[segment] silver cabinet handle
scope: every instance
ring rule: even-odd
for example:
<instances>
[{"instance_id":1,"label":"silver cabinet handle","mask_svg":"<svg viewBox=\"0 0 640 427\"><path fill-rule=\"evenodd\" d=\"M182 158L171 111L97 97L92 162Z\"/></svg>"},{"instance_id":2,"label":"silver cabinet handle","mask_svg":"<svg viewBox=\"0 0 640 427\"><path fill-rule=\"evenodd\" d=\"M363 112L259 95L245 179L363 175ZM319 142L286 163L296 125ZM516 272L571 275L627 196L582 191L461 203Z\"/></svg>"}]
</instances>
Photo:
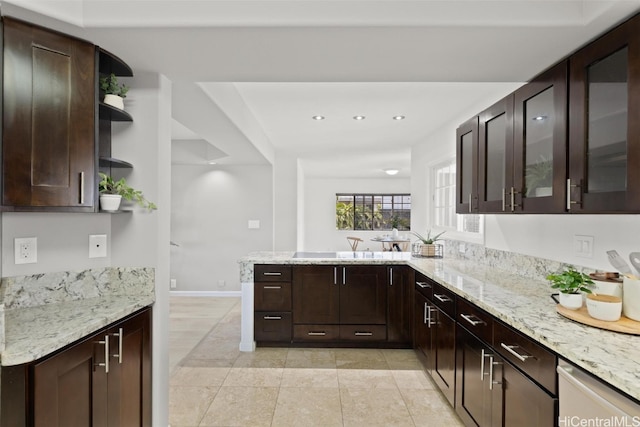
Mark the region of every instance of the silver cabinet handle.
<instances>
[{"instance_id":1,"label":"silver cabinet handle","mask_svg":"<svg viewBox=\"0 0 640 427\"><path fill-rule=\"evenodd\" d=\"M493 385L496 384L501 384L501 382L499 381L495 381L494 376L494 366L496 365L500 365L503 363L494 361L494 357L490 355L490 365L489 370L490 368L489 377L489 390L493 390Z\"/></svg>"},{"instance_id":2,"label":"silver cabinet handle","mask_svg":"<svg viewBox=\"0 0 640 427\"><path fill-rule=\"evenodd\" d=\"M423 289L426 288L431 288L431 285L426 282L416 282L416 285Z\"/></svg>"},{"instance_id":3,"label":"silver cabinet handle","mask_svg":"<svg viewBox=\"0 0 640 427\"><path fill-rule=\"evenodd\" d=\"M481 364L480 371L481 381L484 381L484 377L488 374L486 373L485 372L485 358L490 357L492 358L493 356L492 354L488 353L485 352L485 349L481 349Z\"/></svg>"},{"instance_id":4,"label":"silver cabinet handle","mask_svg":"<svg viewBox=\"0 0 640 427\"><path fill-rule=\"evenodd\" d=\"M526 354L521 354L515 351L514 349L521 348L517 345L506 345L505 343L501 343L501 347L508 351L511 354L520 360L520 361L525 362L530 358L535 358L534 356Z\"/></svg>"},{"instance_id":5,"label":"silver cabinet handle","mask_svg":"<svg viewBox=\"0 0 640 427\"><path fill-rule=\"evenodd\" d=\"M469 213L472 213L472 193L469 193L468 200L469 209Z\"/></svg>"},{"instance_id":6,"label":"silver cabinet handle","mask_svg":"<svg viewBox=\"0 0 640 427\"><path fill-rule=\"evenodd\" d=\"M113 336L118 337L118 353L111 356L118 359L118 363L122 365L123 355L123 328L119 328L119 329L118 333L114 333L112 334Z\"/></svg>"},{"instance_id":7,"label":"silver cabinet handle","mask_svg":"<svg viewBox=\"0 0 640 427\"><path fill-rule=\"evenodd\" d=\"M280 316L264 316L263 319L266 320L282 320L282 317Z\"/></svg>"},{"instance_id":8,"label":"silver cabinet handle","mask_svg":"<svg viewBox=\"0 0 640 427\"><path fill-rule=\"evenodd\" d=\"M334 285L337 285L337 267L334 267Z\"/></svg>"},{"instance_id":9,"label":"silver cabinet handle","mask_svg":"<svg viewBox=\"0 0 640 427\"><path fill-rule=\"evenodd\" d=\"M276 290L282 289L281 288L281 286L263 286L263 289Z\"/></svg>"},{"instance_id":10,"label":"silver cabinet handle","mask_svg":"<svg viewBox=\"0 0 640 427\"><path fill-rule=\"evenodd\" d=\"M95 364L95 366L104 367L105 369L105 373L109 373L109 334L105 335L104 340L98 341L95 343L99 344L103 344L104 346L104 355L105 359L104 363L99 363Z\"/></svg>"},{"instance_id":11,"label":"silver cabinet handle","mask_svg":"<svg viewBox=\"0 0 640 427\"><path fill-rule=\"evenodd\" d=\"M393 267L390 267L389 270L390 282L390 286L393 286Z\"/></svg>"},{"instance_id":12,"label":"silver cabinet handle","mask_svg":"<svg viewBox=\"0 0 640 427\"><path fill-rule=\"evenodd\" d=\"M434 294L434 298L438 299L441 302L451 302L454 301L447 296L443 294L442 295L436 294Z\"/></svg>"},{"instance_id":13,"label":"silver cabinet handle","mask_svg":"<svg viewBox=\"0 0 640 427\"><path fill-rule=\"evenodd\" d=\"M436 324L437 323L433 321L431 314L437 310L434 309L426 303L425 304L425 311L426 309L425 316L425 323L428 327L430 330L431 326L432 326Z\"/></svg>"},{"instance_id":14,"label":"silver cabinet handle","mask_svg":"<svg viewBox=\"0 0 640 427\"><path fill-rule=\"evenodd\" d=\"M306 334L309 336L325 336L326 334L326 332L320 331L317 332L311 331Z\"/></svg>"},{"instance_id":15,"label":"silver cabinet handle","mask_svg":"<svg viewBox=\"0 0 640 427\"><path fill-rule=\"evenodd\" d=\"M581 188L581 184L571 184L571 179L569 178L566 183L566 207L567 211L571 211L571 205L574 204L581 204L581 202L579 201L573 201L571 198L571 189L574 188Z\"/></svg>"},{"instance_id":16,"label":"silver cabinet handle","mask_svg":"<svg viewBox=\"0 0 640 427\"><path fill-rule=\"evenodd\" d=\"M502 210L503 212L506 211L506 192L505 188L502 188Z\"/></svg>"},{"instance_id":17,"label":"silver cabinet handle","mask_svg":"<svg viewBox=\"0 0 640 427\"><path fill-rule=\"evenodd\" d=\"M84 204L84 191L85 183L84 176L84 172L80 172L79 175L79 191L80 193L79 198L79 202L80 204Z\"/></svg>"},{"instance_id":18,"label":"silver cabinet handle","mask_svg":"<svg viewBox=\"0 0 640 427\"><path fill-rule=\"evenodd\" d=\"M510 192L511 212L513 212L515 211L515 207L519 207L520 205L515 203L515 194L520 194L520 192L515 190L515 188L513 187L511 187Z\"/></svg>"},{"instance_id":19,"label":"silver cabinet handle","mask_svg":"<svg viewBox=\"0 0 640 427\"><path fill-rule=\"evenodd\" d=\"M461 317L473 326L476 326L481 324L485 324L487 323L480 319L472 315L462 314L460 314ZM473 320L472 317L474 317L478 320Z\"/></svg>"},{"instance_id":20,"label":"silver cabinet handle","mask_svg":"<svg viewBox=\"0 0 640 427\"><path fill-rule=\"evenodd\" d=\"M343 270L342 279L342 284L345 285L346 285L346 267L343 267L342 270Z\"/></svg>"},{"instance_id":21,"label":"silver cabinet handle","mask_svg":"<svg viewBox=\"0 0 640 427\"><path fill-rule=\"evenodd\" d=\"M373 333L371 332L357 332L357 331L353 334L356 336L373 336Z\"/></svg>"},{"instance_id":22,"label":"silver cabinet handle","mask_svg":"<svg viewBox=\"0 0 640 427\"><path fill-rule=\"evenodd\" d=\"M280 272L264 272L263 275L266 276L280 276L283 274Z\"/></svg>"}]
</instances>

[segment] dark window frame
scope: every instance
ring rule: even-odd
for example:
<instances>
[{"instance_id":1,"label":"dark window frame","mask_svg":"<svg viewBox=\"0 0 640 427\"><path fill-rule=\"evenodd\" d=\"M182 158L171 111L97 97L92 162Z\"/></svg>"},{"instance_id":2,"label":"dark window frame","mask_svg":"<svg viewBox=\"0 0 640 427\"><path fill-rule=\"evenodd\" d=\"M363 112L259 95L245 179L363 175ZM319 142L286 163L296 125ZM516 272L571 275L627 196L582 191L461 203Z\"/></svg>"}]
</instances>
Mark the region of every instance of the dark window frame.
<instances>
[{"instance_id":1,"label":"dark window frame","mask_svg":"<svg viewBox=\"0 0 640 427\"><path fill-rule=\"evenodd\" d=\"M410 227L411 213L411 193L336 193L336 230L343 230L369 231L382 230L391 230L395 224L398 230L408 231Z\"/></svg>"}]
</instances>

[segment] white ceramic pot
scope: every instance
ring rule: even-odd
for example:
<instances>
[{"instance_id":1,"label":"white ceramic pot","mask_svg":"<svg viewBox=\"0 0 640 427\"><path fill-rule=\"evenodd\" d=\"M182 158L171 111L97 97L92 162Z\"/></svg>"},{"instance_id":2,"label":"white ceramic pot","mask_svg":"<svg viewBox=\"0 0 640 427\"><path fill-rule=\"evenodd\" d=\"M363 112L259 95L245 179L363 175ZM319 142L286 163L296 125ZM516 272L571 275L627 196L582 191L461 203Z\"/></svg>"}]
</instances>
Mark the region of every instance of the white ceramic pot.
<instances>
[{"instance_id":1,"label":"white ceramic pot","mask_svg":"<svg viewBox=\"0 0 640 427\"><path fill-rule=\"evenodd\" d=\"M116 211L119 209L122 197L121 195L101 194L99 198L100 200L100 206L102 210L107 211Z\"/></svg>"},{"instance_id":2,"label":"white ceramic pot","mask_svg":"<svg viewBox=\"0 0 640 427\"><path fill-rule=\"evenodd\" d=\"M623 293L622 287L623 287L622 282L612 280L610 281L594 280L595 287L591 290L597 294L616 296L622 299Z\"/></svg>"},{"instance_id":3,"label":"white ceramic pot","mask_svg":"<svg viewBox=\"0 0 640 427\"><path fill-rule=\"evenodd\" d=\"M640 280L636 280L624 277L623 286L623 296L622 311L625 316L636 321L640 321Z\"/></svg>"},{"instance_id":4,"label":"white ceramic pot","mask_svg":"<svg viewBox=\"0 0 640 427\"><path fill-rule=\"evenodd\" d=\"M586 304L589 315L594 318L605 321L616 321L620 319L622 311L622 299L616 296L597 294L588 294L586 297Z\"/></svg>"},{"instance_id":5,"label":"white ceramic pot","mask_svg":"<svg viewBox=\"0 0 640 427\"><path fill-rule=\"evenodd\" d=\"M583 304L583 295L580 293L576 294L572 294L560 293L559 296L559 303L564 307L568 309L575 310L580 309Z\"/></svg>"},{"instance_id":6,"label":"white ceramic pot","mask_svg":"<svg viewBox=\"0 0 640 427\"><path fill-rule=\"evenodd\" d=\"M104 103L112 106L119 109L124 110L124 105L123 98L117 95L110 94L106 94L104 98Z\"/></svg>"}]
</instances>

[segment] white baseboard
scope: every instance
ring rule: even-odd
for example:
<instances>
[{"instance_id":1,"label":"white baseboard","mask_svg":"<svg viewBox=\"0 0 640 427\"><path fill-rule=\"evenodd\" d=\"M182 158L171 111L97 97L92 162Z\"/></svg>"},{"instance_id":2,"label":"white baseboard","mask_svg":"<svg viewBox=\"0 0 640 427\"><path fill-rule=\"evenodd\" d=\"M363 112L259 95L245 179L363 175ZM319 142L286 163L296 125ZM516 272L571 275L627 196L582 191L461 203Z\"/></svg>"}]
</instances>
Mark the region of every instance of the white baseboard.
<instances>
[{"instance_id":1,"label":"white baseboard","mask_svg":"<svg viewBox=\"0 0 640 427\"><path fill-rule=\"evenodd\" d=\"M242 295L241 291L236 291L170 291L170 296L177 296L200 297L241 297Z\"/></svg>"}]
</instances>

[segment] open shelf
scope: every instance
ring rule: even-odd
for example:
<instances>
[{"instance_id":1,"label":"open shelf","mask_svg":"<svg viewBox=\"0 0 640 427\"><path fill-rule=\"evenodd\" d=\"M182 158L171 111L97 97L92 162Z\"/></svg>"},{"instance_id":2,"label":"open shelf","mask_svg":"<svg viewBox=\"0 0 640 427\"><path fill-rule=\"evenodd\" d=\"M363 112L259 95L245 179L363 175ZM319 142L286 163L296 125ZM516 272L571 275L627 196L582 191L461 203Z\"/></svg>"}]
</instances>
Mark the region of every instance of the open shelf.
<instances>
[{"instance_id":1,"label":"open shelf","mask_svg":"<svg viewBox=\"0 0 640 427\"><path fill-rule=\"evenodd\" d=\"M110 157L100 157L99 160L99 166L101 167L120 168L133 168L133 165L131 163L118 159Z\"/></svg>"},{"instance_id":2,"label":"open shelf","mask_svg":"<svg viewBox=\"0 0 640 427\"><path fill-rule=\"evenodd\" d=\"M125 111L111 106L100 101L99 107L100 111L100 119L103 119L111 121L128 122L134 121L131 115Z\"/></svg>"},{"instance_id":3,"label":"open shelf","mask_svg":"<svg viewBox=\"0 0 640 427\"><path fill-rule=\"evenodd\" d=\"M122 60L118 57L107 51L101 48L98 48L99 56L99 72L102 74L110 74L112 73L118 76L132 77L133 73L132 69Z\"/></svg>"}]
</instances>

